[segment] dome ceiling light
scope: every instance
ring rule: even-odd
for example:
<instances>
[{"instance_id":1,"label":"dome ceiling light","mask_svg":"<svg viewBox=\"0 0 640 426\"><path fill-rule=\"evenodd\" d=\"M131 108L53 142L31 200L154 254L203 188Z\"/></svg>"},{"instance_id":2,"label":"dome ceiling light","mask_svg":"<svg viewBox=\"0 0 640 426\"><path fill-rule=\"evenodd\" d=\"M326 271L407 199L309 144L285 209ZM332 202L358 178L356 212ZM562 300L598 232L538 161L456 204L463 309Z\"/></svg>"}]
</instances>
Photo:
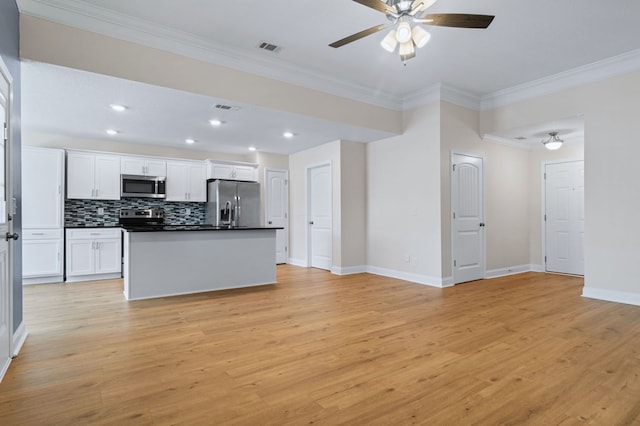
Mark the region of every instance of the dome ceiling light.
<instances>
[{"instance_id":1,"label":"dome ceiling light","mask_svg":"<svg viewBox=\"0 0 640 426\"><path fill-rule=\"evenodd\" d=\"M562 145L564 141L558 137L558 132L549 132L549 136L548 138L541 141L544 146L549 150L558 150Z\"/></svg>"}]
</instances>

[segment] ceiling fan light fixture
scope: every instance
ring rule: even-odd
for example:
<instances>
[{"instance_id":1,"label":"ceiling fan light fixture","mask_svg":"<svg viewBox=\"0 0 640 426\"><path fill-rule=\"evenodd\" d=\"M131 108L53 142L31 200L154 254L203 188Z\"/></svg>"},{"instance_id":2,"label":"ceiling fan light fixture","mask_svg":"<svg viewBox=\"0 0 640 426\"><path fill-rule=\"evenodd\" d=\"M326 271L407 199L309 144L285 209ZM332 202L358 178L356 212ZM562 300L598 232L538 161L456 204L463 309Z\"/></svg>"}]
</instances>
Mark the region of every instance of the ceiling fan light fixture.
<instances>
[{"instance_id":1,"label":"ceiling fan light fixture","mask_svg":"<svg viewBox=\"0 0 640 426\"><path fill-rule=\"evenodd\" d=\"M558 137L558 132L550 132L548 138L543 140L542 139L542 144L549 150L555 150L559 149L562 145L564 141Z\"/></svg>"},{"instance_id":2,"label":"ceiling fan light fixture","mask_svg":"<svg viewBox=\"0 0 640 426\"><path fill-rule=\"evenodd\" d=\"M415 49L412 41L407 41L409 42L401 43L400 46L399 51L399 55L402 57L410 57L415 54Z\"/></svg>"},{"instance_id":3,"label":"ceiling fan light fixture","mask_svg":"<svg viewBox=\"0 0 640 426\"><path fill-rule=\"evenodd\" d=\"M383 39L381 42L381 46L387 51L393 53L398 43L396 37L396 32L395 30L391 30Z\"/></svg>"},{"instance_id":4,"label":"ceiling fan light fixture","mask_svg":"<svg viewBox=\"0 0 640 426\"><path fill-rule=\"evenodd\" d=\"M431 37L430 33L425 30L422 27L415 25L412 30L412 39L416 47L421 48L425 46L429 41Z\"/></svg>"},{"instance_id":5,"label":"ceiling fan light fixture","mask_svg":"<svg viewBox=\"0 0 640 426\"><path fill-rule=\"evenodd\" d=\"M395 35L397 42L401 44L401 45L410 41L412 36L412 30L410 24L406 21L404 21L399 23L396 30Z\"/></svg>"}]
</instances>

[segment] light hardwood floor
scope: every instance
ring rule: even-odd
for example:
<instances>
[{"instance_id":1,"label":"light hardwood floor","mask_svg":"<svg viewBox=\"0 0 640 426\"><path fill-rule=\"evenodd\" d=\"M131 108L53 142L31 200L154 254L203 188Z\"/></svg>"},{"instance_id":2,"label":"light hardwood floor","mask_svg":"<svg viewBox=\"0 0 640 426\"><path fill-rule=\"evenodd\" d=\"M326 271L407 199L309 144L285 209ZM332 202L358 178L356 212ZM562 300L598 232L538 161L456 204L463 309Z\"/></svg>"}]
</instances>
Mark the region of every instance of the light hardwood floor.
<instances>
[{"instance_id":1,"label":"light hardwood floor","mask_svg":"<svg viewBox=\"0 0 640 426\"><path fill-rule=\"evenodd\" d=\"M24 290L25 318L29 336L19 357L15 359L0 387L0 425L145 424L221 425L358 424L403 425L586 424L617 425L640 424L640 308L581 298L582 278L532 273L464 284L443 290L367 274L340 277L319 270L279 266L277 285L257 288L133 302L124 301L121 280L61 285L28 286Z\"/></svg>"}]
</instances>

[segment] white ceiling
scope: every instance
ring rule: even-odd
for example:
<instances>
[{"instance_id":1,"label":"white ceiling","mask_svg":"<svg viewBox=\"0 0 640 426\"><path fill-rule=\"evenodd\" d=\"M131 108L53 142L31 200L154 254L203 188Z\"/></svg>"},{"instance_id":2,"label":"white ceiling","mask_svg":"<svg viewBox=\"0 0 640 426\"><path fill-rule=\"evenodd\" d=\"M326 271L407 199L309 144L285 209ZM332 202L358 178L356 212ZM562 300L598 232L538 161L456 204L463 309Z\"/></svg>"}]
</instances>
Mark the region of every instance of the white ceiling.
<instances>
[{"instance_id":1,"label":"white ceiling","mask_svg":"<svg viewBox=\"0 0 640 426\"><path fill-rule=\"evenodd\" d=\"M593 1L577 0L440 0L429 9L429 13L475 13L495 15L495 20L487 30L428 27L432 40L404 65L395 54L386 53L379 45L384 31L337 49L329 48L328 44L356 32L387 21L383 14L349 0L293 0L248 1L194 0L18 0L21 12L178 52L188 53L201 59L380 105L400 109L410 96L442 83L480 98L501 90L640 49L640 2L628 0ZM238 126L218 129L207 127L212 105L223 101L35 63L26 63L23 78L23 118L25 126L83 134L93 131L92 138L102 133L105 126L121 125L104 104L121 101L130 105L120 139L138 143L180 144L185 137L195 137L208 145L198 147L215 151L241 152L250 144L269 152L289 153L336 139L370 141L389 136L381 133L243 105L232 122ZM282 46L276 54L256 49L261 40ZM280 135L286 127L298 133L297 141L282 141Z\"/></svg>"}]
</instances>

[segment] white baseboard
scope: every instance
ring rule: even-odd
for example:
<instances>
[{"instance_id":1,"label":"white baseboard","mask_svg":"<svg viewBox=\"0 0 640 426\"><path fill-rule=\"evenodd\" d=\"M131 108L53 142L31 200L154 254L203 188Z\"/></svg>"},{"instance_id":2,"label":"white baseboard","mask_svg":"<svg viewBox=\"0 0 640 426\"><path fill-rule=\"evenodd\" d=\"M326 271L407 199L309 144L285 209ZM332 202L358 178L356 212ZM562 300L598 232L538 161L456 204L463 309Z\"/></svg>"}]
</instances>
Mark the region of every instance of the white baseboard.
<instances>
[{"instance_id":1,"label":"white baseboard","mask_svg":"<svg viewBox=\"0 0 640 426\"><path fill-rule=\"evenodd\" d=\"M502 268L495 269L486 271L485 276L487 279L518 274L531 271L538 272L543 272L541 265L534 265L528 264L526 265L521 265Z\"/></svg>"},{"instance_id":2,"label":"white baseboard","mask_svg":"<svg viewBox=\"0 0 640 426\"><path fill-rule=\"evenodd\" d=\"M287 263L293 265L293 266L306 267L308 266L306 261L300 259L288 258L288 259Z\"/></svg>"},{"instance_id":3,"label":"white baseboard","mask_svg":"<svg viewBox=\"0 0 640 426\"><path fill-rule=\"evenodd\" d=\"M13 348L13 352L12 356L16 357L19 353L26 340L28 335L24 321L23 321L17 329L13 336L13 342L12 346Z\"/></svg>"},{"instance_id":4,"label":"white baseboard","mask_svg":"<svg viewBox=\"0 0 640 426\"><path fill-rule=\"evenodd\" d=\"M27 336L26 329L23 321L12 336L12 342L13 352L10 357L5 360L0 367L0 383L3 379L8 370L12 360L16 356L17 356L25 341Z\"/></svg>"},{"instance_id":5,"label":"white baseboard","mask_svg":"<svg viewBox=\"0 0 640 426\"><path fill-rule=\"evenodd\" d=\"M366 266L366 272L373 274L399 279L416 283L435 287L442 288L452 285L447 282L448 280L437 277L431 277L424 275L389 269L370 266Z\"/></svg>"},{"instance_id":6,"label":"white baseboard","mask_svg":"<svg viewBox=\"0 0 640 426\"><path fill-rule=\"evenodd\" d=\"M87 275L66 277L66 283L71 283L102 280L113 279L118 279L122 277L122 273L109 273L107 274L101 274Z\"/></svg>"},{"instance_id":7,"label":"white baseboard","mask_svg":"<svg viewBox=\"0 0 640 426\"><path fill-rule=\"evenodd\" d=\"M640 306L640 294L620 291L603 289L588 287L583 287L582 297L607 301Z\"/></svg>"},{"instance_id":8,"label":"white baseboard","mask_svg":"<svg viewBox=\"0 0 640 426\"><path fill-rule=\"evenodd\" d=\"M0 381L1 383L9 367L12 360L9 356L0 366Z\"/></svg>"},{"instance_id":9,"label":"white baseboard","mask_svg":"<svg viewBox=\"0 0 640 426\"><path fill-rule=\"evenodd\" d=\"M455 286L453 276L445 277L432 277L425 275L367 265L363 266L343 267L332 267L331 273L338 275L348 275L362 273L368 273L407 281L411 282L441 288L445 288ZM542 265L527 264L529 265L523 265L487 270L485 274L486 279L519 274L526 272L544 272ZM289 258L288 263L295 266L308 267L305 261L297 259Z\"/></svg>"},{"instance_id":10,"label":"white baseboard","mask_svg":"<svg viewBox=\"0 0 640 426\"><path fill-rule=\"evenodd\" d=\"M340 275L349 275L363 273L367 272L367 267L362 265L361 266L341 267L332 267L331 271L333 274Z\"/></svg>"},{"instance_id":11,"label":"white baseboard","mask_svg":"<svg viewBox=\"0 0 640 426\"><path fill-rule=\"evenodd\" d=\"M58 283L63 283L64 281L63 277L64 276L61 275L57 276L42 277L34 278L23 278L23 280L22 284L25 285L47 284Z\"/></svg>"}]
</instances>

